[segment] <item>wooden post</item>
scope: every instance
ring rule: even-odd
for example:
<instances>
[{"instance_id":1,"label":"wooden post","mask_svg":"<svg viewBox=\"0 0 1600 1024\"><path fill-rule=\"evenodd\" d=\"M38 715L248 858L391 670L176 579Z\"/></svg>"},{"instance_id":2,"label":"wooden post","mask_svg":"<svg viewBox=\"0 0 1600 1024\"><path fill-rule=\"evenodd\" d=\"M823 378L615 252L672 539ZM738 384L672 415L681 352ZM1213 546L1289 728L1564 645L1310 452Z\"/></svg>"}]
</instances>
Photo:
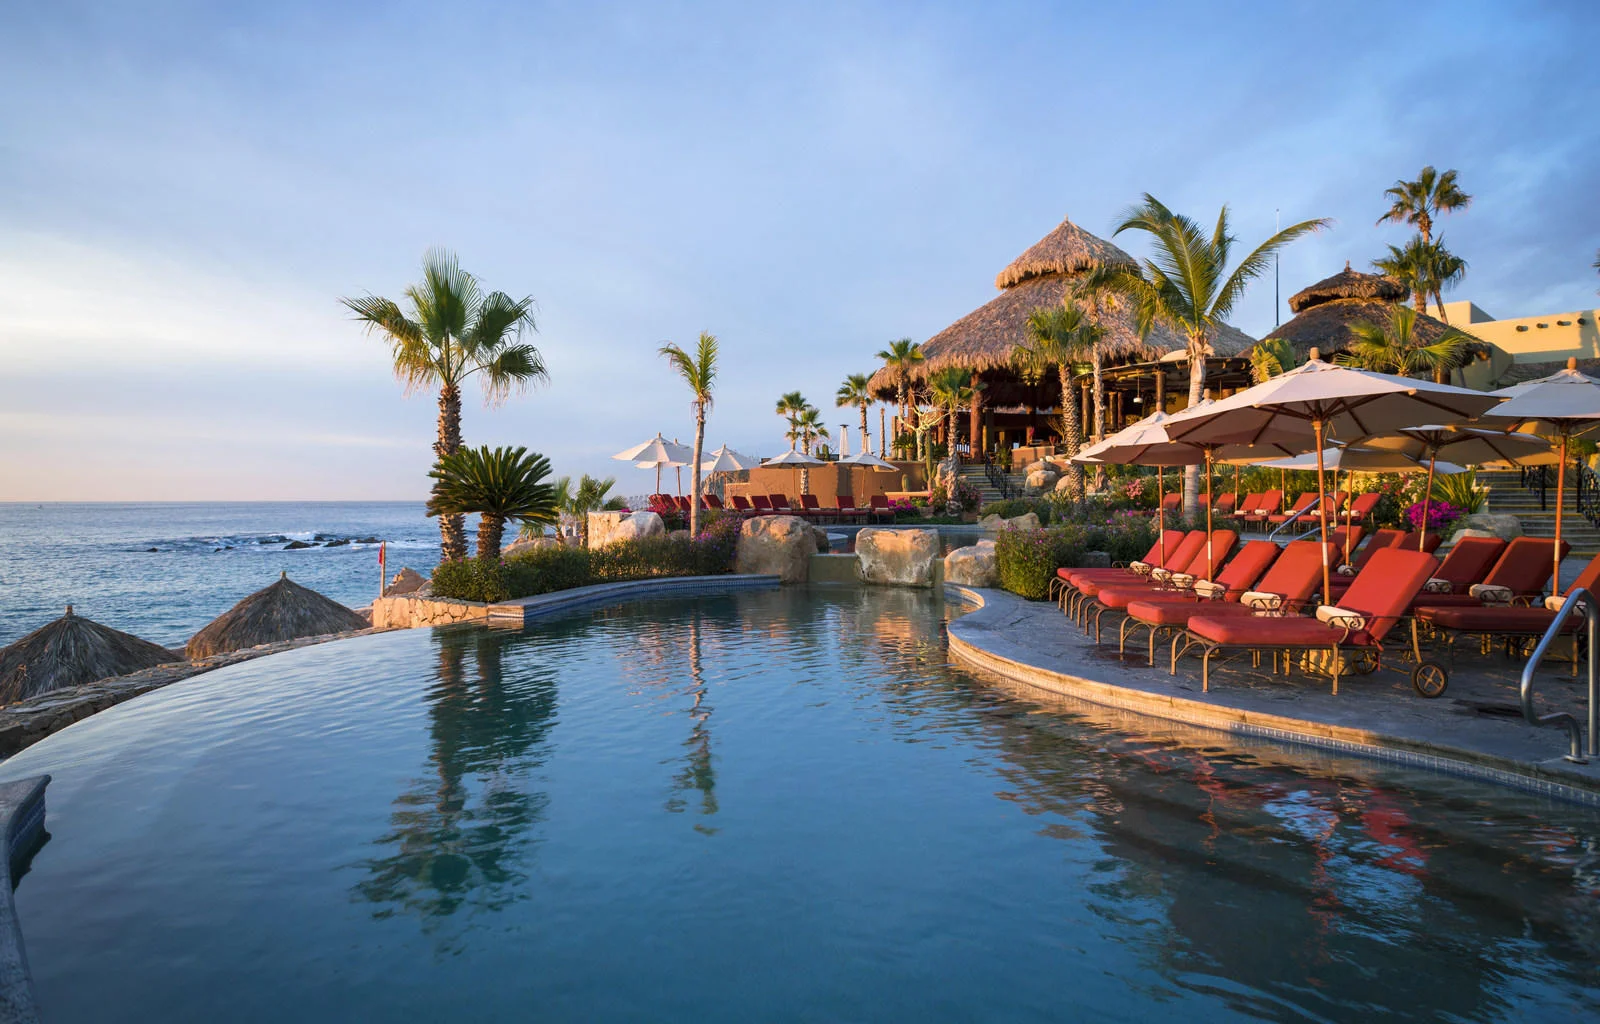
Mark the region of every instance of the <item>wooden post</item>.
<instances>
[{"instance_id":1,"label":"wooden post","mask_svg":"<svg viewBox=\"0 0 1600 1024\"><path fill-rule=\"evenodd\" d=\"M969 411L969 438L971 449L971 456L974 462L981 456L982 448L980 441L981 432L980 428L981 416L981 390L974 386Z\"/></svg>"},{"instance_id":2,"label":"wooden post","mask_svg":"<svg viewBox=\"0 0 1600 1024\"><path fill-rule=\"evenodd\" d=\"M1165 412L1166 400L1166 379L1164 366L1158 365L1155 374L1155 400L1157 411Z\"/></svg>"}]
</instances>

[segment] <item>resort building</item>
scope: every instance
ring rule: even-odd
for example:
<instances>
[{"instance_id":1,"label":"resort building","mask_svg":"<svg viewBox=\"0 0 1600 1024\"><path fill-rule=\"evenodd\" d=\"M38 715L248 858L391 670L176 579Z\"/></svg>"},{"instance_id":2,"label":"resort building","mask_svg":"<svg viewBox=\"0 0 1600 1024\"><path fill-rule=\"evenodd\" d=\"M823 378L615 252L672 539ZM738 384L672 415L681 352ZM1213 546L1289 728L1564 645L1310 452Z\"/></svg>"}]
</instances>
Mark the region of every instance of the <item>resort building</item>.
<instances>
[{"instance_id":1,"label":"resort building","mask_svg":"<svg viewBox=\"0 0 1600 1024\"><path fill-rule=\"evenodd\" d=\"M1553 373L1565 366L1568 358L1578 358L1580 370L1591 375L1600 374L1600 308L1507 319L1496 319L1473 302L1464 300L1430 307L1436 315L1442 313L1450 324L1479 338L1491 349L1491 362L1501 367L1492 382L1482 383L1470 378L1467 385L1500 387Z\"/></svg>"},{"instance_id":2,"label":"resort building","mask_svg":"<svg viewBox=\"0 0 1600 1024\"><path fill-rule=\"evenodd\" d=\"M1001 294L922 343L924 361L914 375L918 385L930 374L952 367L971 370L977 384L966 424L957 424L957 448L969 450L974 438L980 451L1054 439L1062 395L1058 375L1054 370L1033 376L1019 368L1019 350L1028 344L1027 323L1034 310L1057 306L1090 270L1102 265L1136 263L1128 253L1067 220L1001 270L995 283ZM1189 370L1184 339L1169 328L1157 326L1144 339L1138 335L1134 312L1124 304L1103 303L1097 313L1106 334L1100 345L1105 431L1110 432L1159 408L1176 409L1186 404ZM1251 384L1248 354L1256 339L1227 326L1216 337L1206 368L1207 387L1223 393ZM1093 434L1093 371L1087 359L1075 367L1070 400L1079 402L1086 436ZM881 368L871 379L872 388L885 402L897 399L897 383L891 371Z\"/></svg>"}]
</instances>

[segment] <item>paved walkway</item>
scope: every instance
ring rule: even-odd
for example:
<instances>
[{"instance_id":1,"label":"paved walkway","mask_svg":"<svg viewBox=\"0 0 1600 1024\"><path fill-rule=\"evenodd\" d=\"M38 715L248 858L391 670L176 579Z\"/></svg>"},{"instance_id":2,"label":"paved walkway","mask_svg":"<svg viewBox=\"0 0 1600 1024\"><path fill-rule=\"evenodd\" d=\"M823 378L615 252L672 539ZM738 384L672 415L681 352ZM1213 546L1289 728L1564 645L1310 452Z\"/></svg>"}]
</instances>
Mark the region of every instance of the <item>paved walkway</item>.
<instances>
[{"instance_id":1,"label":"paved walkway","mask_svg":"<svg viewBox=\"0 0 1600 1024\"><path fill-rule=\"evenodd\" d=\"M950 587L946 593L971 595L984 606L950 622L951 653L958 661L1049 692L1200 726L1294 741L1506 782L1600 803L1600 758L1583 767L1561 759L1567 748L1566 730L1532 727L1519 715L1517 682L1524 662L1496 653L1484 658L1471 637L1459 642L1447 693L1433 701L1416 696L1397 636L1390 654L1399 670L1344 677L1336 697L1326 676L1271 674L1269 660L1253 670L1247 654L1213 662L1211 691L1201 691L1199 658L1185 658L1172 676L1158 644L1156 668L1148 667L1143 646L1123 658L1117 653L1115 624L1107 632L1108 642L1098 647L1051 603L1030 603L1006 592ZM1586 687L1565 662L1552 661L1539 677L1538 703L1542 711L1565 710L1585 720Z\"/></svg>"}]
</instances>

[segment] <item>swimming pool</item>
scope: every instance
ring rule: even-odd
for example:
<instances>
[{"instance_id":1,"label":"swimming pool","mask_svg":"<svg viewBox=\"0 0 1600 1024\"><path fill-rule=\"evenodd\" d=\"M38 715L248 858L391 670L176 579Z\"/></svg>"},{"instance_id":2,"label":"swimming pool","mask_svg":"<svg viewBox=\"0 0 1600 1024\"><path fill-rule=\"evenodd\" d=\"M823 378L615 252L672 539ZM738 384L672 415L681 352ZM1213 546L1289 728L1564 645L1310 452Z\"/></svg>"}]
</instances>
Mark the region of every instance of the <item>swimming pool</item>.
<instances>
[{"instance_id":1,"label":"swimming pool","mask_svg":"<svg viewBox=\"0 0 1600 1024\"><path fill-rule=\"evenodd\" d=\"M15 894L45 1020L586 1020L1371 1019L1582 1019L1600 1011L1600 822L1593 812L1453 779L1165 727L1113 731L1094 717L1030 703L950 666L941 629L947 607L928 592L802 586L578 612L522 631L424 630L359 637L223 669L106 711L0 765L4 780L50 771L50 835Z\"/></svg>"}]
</instances>

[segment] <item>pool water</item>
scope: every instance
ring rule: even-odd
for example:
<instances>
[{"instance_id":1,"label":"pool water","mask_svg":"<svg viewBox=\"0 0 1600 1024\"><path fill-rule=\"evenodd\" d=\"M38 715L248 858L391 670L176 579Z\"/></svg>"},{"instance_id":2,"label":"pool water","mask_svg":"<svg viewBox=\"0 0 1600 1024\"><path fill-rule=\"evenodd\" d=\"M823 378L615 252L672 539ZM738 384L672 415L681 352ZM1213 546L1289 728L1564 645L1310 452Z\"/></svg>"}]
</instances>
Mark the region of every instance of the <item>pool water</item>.
<instances>
[{"instance_id":1,"label":"pool water","mask_svg":"<svg viewBox=\"0 0 1600 1024\"><path fill-rule=\"evenodd\" d=\"M584 612L522 630L422 630L355 638L226 668L106 711L0 765L1 778L51 772L47 842L18 886L17 904L44 1020L412 1021L793 1020L1580 1020L1600 1012L1600 818L1588 811L1463 781L1163 727L1114 731L1092 713L1035 704L951 666L942 631L951 609L930 593L817 587L742 592Z\"/></svg>"}]
</instances>

